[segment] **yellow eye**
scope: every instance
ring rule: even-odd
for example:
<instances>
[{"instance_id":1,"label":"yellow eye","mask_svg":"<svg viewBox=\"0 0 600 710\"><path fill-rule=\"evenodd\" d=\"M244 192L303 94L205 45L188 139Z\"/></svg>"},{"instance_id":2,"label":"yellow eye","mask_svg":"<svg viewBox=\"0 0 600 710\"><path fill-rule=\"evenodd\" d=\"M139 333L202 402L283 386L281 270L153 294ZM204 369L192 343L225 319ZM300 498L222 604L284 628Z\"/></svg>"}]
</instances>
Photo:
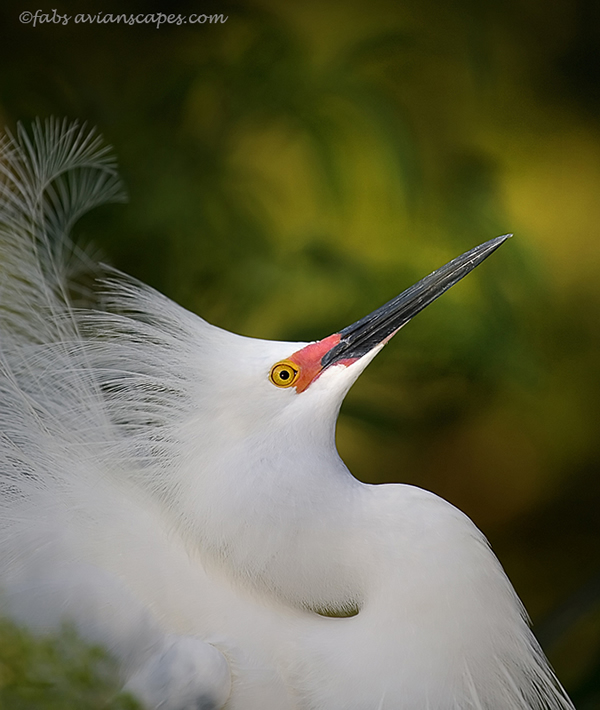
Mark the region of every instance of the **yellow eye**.
<instances>
[{"instance_id":1,"label":"yellow eye","mask_svg":"<svg viewBox=\"0 0 600 710\"><path fill-rule=\"evenodd\" d=\"M278 363L273 366L270 372L270 380L276 386L284 388L292 386L296 381L299 375L299 366L289 360L285 360Z\"/></svg>"}]
</instances>

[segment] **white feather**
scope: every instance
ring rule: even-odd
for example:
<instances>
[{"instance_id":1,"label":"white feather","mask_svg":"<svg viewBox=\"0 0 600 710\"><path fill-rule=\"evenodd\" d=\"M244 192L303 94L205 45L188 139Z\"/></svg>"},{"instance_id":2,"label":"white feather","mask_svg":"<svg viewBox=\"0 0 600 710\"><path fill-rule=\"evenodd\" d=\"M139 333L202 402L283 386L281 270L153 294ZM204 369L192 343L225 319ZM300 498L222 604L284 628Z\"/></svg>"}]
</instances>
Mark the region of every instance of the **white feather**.
<instances>
[{"instance_id":1,"label":"white feather","mask_svg":"<svg viewBox=\"0 0 600 710\"><path fill-rule=\"evenodd\" d=\"M259 341L230 334L207 323L144 285L110 272L103 282L104 310L82 312L73 308L70 283L80 270L93 268L88 256L70 242L69 228L84 211L102 202L123 199L114 164L98 138L75 125L53 121L4 140L0 157L0 569L6 613L38 630L54 629L67 617L92 641L104 643L120 662L124 682L151 708L225 707L229 710L543 710L572 709L527 625L519 600L480 532L462 513L432 494L406 485L366 486L352 478L333 446L335 423L342 397L378 349L351 365L330 367L302 394L273 387L267 377L271 364L296 352L303 344ZM323 611L358 614L344 618L326 618L316 612Z\"/></svg>"}]
</instances>

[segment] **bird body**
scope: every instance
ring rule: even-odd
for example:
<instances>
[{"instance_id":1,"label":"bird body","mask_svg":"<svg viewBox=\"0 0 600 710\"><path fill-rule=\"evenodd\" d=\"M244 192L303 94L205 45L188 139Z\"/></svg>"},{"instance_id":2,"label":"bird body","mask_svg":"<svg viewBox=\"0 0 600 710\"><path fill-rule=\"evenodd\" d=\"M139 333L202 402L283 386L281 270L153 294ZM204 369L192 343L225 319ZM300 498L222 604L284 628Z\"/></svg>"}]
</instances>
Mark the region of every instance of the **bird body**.
<instances>
[{"instance_id":1,"label":"bird body","mask_svg":"<svg viewBox=\"0 0 600 710\"><path fill-rule=\"evenodd\" d=\"M456 259L358 323L316 343L271 342L241 337L214 327L148 287L111 272L104 282L104 308L93 311L75 311L68 296L68 279L88 258L69 243L68 228L84 209L120 195L114 166L98 142L77 126L55 123L35 126L33 141L24 131L5 142L0 164L4 179L0 189L0 284L2 341L0 347L0 578L5 612L37 631L57 628L66 617L91 641L104 644L119 662L124 684L150 709L224 708L228 710L557 710L572 708L526 624L524 609L483 536L464 514L433 494L409 485L367 485L355 480L337 454L334 441L337 412L348 389L385 343L414 315L484 259L505 239L500 237Z\"/></svg>"}]
</instances>

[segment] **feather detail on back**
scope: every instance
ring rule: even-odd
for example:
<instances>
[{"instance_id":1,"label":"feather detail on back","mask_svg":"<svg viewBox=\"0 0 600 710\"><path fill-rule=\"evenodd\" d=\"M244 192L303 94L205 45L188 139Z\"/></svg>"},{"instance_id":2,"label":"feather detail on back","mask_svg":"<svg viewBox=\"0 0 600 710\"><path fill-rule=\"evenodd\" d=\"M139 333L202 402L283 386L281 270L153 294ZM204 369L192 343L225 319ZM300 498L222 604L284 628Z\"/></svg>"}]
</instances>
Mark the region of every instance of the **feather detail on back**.
<instances>
[{"instance_id":1,"label":"feather detail on back","mask_svg":"<svg viewBox=\"0 0 600 710\"><path fill-rule=\"evenodd\" d=\"M148 287L106 268L101 290L91 297L113 312L81 310L72 304L82 296L76 284L88 275L98 276L99 268L87 252L75 246L70 238L71 227L80 216L97 205L125 199L114 161L98 136L75 123L52 121L34 124L32 138L19 126L16 137L5 137L0 151L0 369L0 421L3 468L0 486L12 495L0 497L0 505L14 505L14 496L23 498L54 485L70 487L80 480L84 504L90 462L94 477L136 480L162 497L170 496L161 472L168 466L172 476L182 454L182 441L173 437L194 406L194 386L200 374L189 365L200 361L209 335L228 336ZM1 515L3 521L10 521L15 510ZM46 500L60 499L50 493Z\"/></svg>"}]
</instances>

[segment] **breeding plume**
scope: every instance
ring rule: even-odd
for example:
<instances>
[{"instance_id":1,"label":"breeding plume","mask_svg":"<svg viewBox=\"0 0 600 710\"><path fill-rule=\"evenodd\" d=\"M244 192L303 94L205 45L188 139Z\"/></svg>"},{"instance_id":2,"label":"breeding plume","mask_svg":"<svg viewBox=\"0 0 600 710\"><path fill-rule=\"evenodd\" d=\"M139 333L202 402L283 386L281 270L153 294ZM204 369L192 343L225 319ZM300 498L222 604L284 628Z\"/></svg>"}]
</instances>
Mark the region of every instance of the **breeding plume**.
<instances>
[{"instance_id":1,"label":"breeding plume","mask_svg":"<svg viewBox=\"0 0 600 710\"><path fill-rule=\"evenodd\" d=\"M456 258L363 319L316 343L271 342L241 337L212 326L146 286L109 271L101 279L102 304L94 311L75 308L81 273L91 269L89 256L75 247L68 236L74 221L90 207L121 197L114 163L98 138L75 125L50 121L2 142L0 196L0 579L3 612L37 632L55 629L68 619L86 639L104 645L118 661L123 683L150 710L562 710L572 708L527 625L524 609L482 535L464 514L431 493L408 485L366 485L353 478L335 451L334 428L342 398L372 358L402 326L500 246L507 237L498 237Z\"/></svg>"}]
</instances>

